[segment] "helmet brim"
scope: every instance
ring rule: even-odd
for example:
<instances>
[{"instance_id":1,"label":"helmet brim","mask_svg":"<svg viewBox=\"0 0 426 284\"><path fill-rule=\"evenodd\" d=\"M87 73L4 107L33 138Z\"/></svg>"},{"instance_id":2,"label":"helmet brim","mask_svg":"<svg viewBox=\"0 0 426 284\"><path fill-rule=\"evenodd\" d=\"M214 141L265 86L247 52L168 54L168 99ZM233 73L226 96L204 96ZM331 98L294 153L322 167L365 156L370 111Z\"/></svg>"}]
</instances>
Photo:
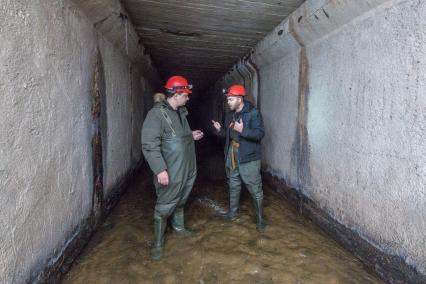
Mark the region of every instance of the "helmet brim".
<instances>
[{"instance_id":1,"label":"helmet brim","mask_svg":"<svg viewBox=\"0 0 426 284\"><path fill-rule=\"evenodd\" d=\"M225 96L228 97L244 97L247 95L234 94L230 93L226 93Z\"/></svg>"},{"instance_id":2,"label":"helmet brim","mask_svg":"<svg viewBox=\"0 0 426 284\"><path fill-rule=\"evenodd\" d=\"M192 94L192 90L190 89L180 89L175 92L177 93L185 93Z\"/></svg>"}]
</instances>

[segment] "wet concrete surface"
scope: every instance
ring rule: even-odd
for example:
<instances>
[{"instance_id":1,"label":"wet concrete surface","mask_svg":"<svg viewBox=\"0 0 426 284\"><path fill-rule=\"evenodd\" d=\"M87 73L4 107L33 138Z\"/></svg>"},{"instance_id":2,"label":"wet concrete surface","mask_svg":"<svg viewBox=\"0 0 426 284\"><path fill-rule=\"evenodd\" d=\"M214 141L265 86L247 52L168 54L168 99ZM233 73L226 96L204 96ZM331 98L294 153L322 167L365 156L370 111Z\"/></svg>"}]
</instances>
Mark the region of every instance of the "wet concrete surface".
<instances>
[{"instance_id":1,"label":"wet concrete surface","mask_svg":"<svg viewBox=\"0 0 426 284\"><path fill-rule=\"evenodd\" d=\"M183 237L174 235L169 228L166 234L165 256L161 261L155 262L150 259L150 247L153 235L152 231L153 225L152 219L155 200L155 193L150 172L146 170L138 176L122 199L65 277L62 283L383 283L379 278L365 270L362 264L352 255L341 247L309 220L302 216L280 196L271 189L265 186L265 214L268 224L265 233L261 234L256 231L254 221L254 211L247 191L243 190L239 218L233 222L224 221L216 215L227 211L227 187L220 150L213 156L206 145L198 145L199 173L195 186L186 207L186 222L188 227L197 231L194 237Z\"/></svg>"}]
</instances>

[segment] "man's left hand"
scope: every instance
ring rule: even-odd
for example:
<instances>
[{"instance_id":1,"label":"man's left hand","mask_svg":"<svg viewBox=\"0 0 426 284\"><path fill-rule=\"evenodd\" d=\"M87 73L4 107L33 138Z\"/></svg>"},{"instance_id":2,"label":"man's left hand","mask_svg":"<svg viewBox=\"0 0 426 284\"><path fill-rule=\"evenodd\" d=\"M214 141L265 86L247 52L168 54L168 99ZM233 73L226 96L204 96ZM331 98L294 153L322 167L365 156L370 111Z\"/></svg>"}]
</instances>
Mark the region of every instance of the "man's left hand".
<instances>
[{"instance_id":1,"label":"man's left hand","mask_svg":"<svg viewBox=\"0 0 426 284\"><path fill-rule=\"evenodd\" d=\"M242 119L239 120L234 123L233 129L238 132L241 133L243 132L244 125Z\"/></svg>"},{"instance_id":2,"label":"man's left hand","mask_svg":"<svg viewBox=\"0 0 426 284\"><path fill-rule=\"evenodd\" d=\"M196 141L200 140L204 137L204 133L203 132L199 130L196 130L192 132L193 139Z\"/></svg>"}]
</instances>

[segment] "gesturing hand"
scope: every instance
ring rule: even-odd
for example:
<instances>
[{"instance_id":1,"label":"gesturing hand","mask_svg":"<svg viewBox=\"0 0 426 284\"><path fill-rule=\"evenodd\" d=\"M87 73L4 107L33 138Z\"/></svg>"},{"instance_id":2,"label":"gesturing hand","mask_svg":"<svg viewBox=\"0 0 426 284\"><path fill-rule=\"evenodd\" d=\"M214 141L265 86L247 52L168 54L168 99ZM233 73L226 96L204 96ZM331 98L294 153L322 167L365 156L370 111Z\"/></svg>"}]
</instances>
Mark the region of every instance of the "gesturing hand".
<instances>
[{"instance_id":1,"label":"gesturing hand","mask_svg":"<svg viewBox=\"0 0 426 284\"><path fill-rule=\"evenodd\" d=\"M164 171L158 174L157 176L157 180L159 184L163 186L167 186L169 183L169 178L168 174L166 170L164 170Z\"/></svg>"},{"instance_id":2,"label":"gesturing hand","mask_svg":"<svg viewBox=\"0 0 426 284\"><path fill-rule=\"evenodd\" d=\"M240 119L234 123L233 129L238 132L241 133L243 132L244 125L242 119Z\"/></svg>"},{"instance_id":3,"label":"gesturing hand","mask_svg":"<svg viewBox=\"0 0 426 284\"><path fill-rule=\"evenodd\" d=\"M221 129L221 124L219 122L212 120L212 123L215 129L219 132Z\"/></svg>"},{"instance_id":4,"label":"gesturing hand","mask_svg":"<svg viewBox=\"0 0 426 284\"><path fill-rule=\"evenodd\" d=\"M200 140L204 137L204 133L203 132L199 130L196 130L192 132L193 138L196 141Z\"/></svg>"}]
</instances>

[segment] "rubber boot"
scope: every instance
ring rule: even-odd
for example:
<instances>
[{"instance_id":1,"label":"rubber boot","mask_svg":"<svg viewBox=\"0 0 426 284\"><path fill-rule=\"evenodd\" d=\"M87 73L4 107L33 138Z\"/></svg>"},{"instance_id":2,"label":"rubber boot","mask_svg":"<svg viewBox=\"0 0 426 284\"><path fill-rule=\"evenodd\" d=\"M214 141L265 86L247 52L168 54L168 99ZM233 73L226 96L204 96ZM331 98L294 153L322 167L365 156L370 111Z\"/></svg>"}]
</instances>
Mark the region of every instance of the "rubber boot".
<instances>
[{"instance_id":1,"label":"rubber boot","mask_svg":"<svg viewBox=\"0 0 426 284\"><path fill-rule=\"evenodd\" d=\"M163 255L164 243L164 236L166 228L166 220L159 218L154 218L154 240L153 245L151 251L151 258L156 261L160 260L161 259Z\"/></svg>"},{"instance_id":2,"label":"rubber boot","mask_svg":"<svg viewBox=\"0 0 426 284\"><path fill-rule=\"evenodd\" d=\"M171 220L171 224L174 231L177 235L183 236L187 237L195 235L195 231L191 230L185 228L184 221L184 209L182 208L176 208L172 216Z\"/></svg>"},{"instance_id":3,"label":"rubber boot","mask_svg":"<svg viewBox=\"0 0 426 284\"><path fill-rule=\"evenodd\" d=\"M239 200L234 199L236 198L231 198L230 201L229 205L229 209L227 213L225 214L224 218L229 221L231 221L235 220L238 214L239 206Z\"/></svg>"},{"instance_id":4,"label":"rubber boot","mask_svg":"<svg viewBox=\"0 0 426 284\"><path fill-rule=\"evenodd\" d=\"M221 215L222 218L228 221L232 221L235 220L238 214L239 208L240 190L239 190L236 192L232 192L232 190L230 190L229 193L229 208L226 214Z\"/></svg>"},{"instance_id":5,"label":"rubber boot","mask_svg":"<svg viewBox=\"0 0 426 284\"><path fill-rule=\"evenodd\" d=\"M254 204L256 217L256 230L261 233L262 233L265 231L266 223L263 217L263 199L259 199L261 200L254 200Z\"/></svg>"}]
</instances>

